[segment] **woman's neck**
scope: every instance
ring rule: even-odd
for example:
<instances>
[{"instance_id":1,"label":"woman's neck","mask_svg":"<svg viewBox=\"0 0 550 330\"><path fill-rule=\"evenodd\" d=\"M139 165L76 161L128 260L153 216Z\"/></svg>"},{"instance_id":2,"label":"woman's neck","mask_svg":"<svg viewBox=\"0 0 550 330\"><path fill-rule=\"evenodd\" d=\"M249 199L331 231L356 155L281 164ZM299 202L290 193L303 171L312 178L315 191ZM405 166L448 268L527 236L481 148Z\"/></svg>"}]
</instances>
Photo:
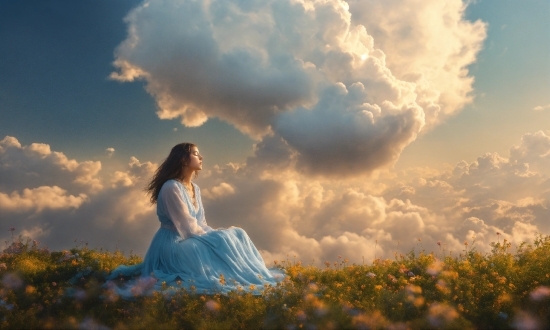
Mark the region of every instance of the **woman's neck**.
<instances>
[{"instance_id":1,"label":"woman's neck","mask_svg":"<svg viewBox=\"0 0 550 330\"><path fill-rule=\"evenodd\" d=\"M191 185L191 179L193 175L194 171L190 171L190 172L185 171L180 179L181 182L187 185Z\"/></svg>"}]
</instances>

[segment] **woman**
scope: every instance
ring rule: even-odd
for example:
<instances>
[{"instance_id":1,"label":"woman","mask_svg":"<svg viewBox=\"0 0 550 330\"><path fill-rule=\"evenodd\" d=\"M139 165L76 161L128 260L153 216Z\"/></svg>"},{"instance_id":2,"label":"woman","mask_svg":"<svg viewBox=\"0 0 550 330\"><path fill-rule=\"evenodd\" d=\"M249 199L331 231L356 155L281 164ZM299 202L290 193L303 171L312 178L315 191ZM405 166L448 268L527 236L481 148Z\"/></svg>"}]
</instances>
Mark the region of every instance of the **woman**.
<instances>
[{"instance_id":1,"label":"woman","mask_svg":"<svg viewBox=\"0 0 550 330\"><path fill-rule=\"evenodd\" d=\"M206 293L226 292L240 288L255 292L266 284L274 285L284 277L280 269L267 269L261 256L244 230L236 227L215 230L208 226L206 222L199 187L191 181L202 168L202 158L196 145L189 143L182 143L173 147L169 155L159 167L146 190L151 196L151 202L157 204L157 214L161 225L154 237L142 263L134 266L121 266L112 272L108 279L116 278L121 275L135 275L141 273L142 281L131 283L130 288L135 295L136 289L131 286L141 286L152 281L143 281L148 275L157 280L156 288L160 287L160 283L165 282L169 285L180 285L188 289L194 288L197 292Z\"/></svg>"}]
</instances>

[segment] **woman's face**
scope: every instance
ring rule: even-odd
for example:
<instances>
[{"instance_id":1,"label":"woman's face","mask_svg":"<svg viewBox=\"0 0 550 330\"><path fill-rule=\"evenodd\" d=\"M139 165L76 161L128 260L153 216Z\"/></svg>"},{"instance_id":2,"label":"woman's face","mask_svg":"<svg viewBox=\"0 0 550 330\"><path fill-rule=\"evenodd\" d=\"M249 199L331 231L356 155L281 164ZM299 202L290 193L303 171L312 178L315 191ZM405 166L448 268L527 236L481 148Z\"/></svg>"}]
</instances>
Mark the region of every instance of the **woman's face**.
<instances>
[{"instance_id":1,"label":"woman's face","mask_svg":"<svg viewBox=\"0 0 550 330\"><path fill-rule=\"evenodd\" d=\"M202 161L203 157L201 156L199 152L198 147L194 146L191 150L188 166L189 169L195 171L202 170Z\"/></svg>"}]
</instances>

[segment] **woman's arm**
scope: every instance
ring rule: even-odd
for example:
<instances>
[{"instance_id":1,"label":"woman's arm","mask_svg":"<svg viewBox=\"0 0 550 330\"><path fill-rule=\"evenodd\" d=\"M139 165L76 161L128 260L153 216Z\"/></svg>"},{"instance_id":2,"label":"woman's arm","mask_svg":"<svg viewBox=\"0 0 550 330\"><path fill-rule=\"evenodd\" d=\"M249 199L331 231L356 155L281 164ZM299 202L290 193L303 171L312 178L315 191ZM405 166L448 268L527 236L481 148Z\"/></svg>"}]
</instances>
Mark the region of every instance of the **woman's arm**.
<instances>
[{"instance_id":1,"label":"woman's arm","mask_svg":"<svg viewBox=\"0 0 550 330\"><path fill-rule=\"evenodd\" d=\"M157 202L161 202L167 216L171 219L179 234L184 239L193 235L201 235L207 232L200 226L195 218L191 216L185 202L181 191L174 181L167 181L162 187Z\"/></svg>"}]
</instances>

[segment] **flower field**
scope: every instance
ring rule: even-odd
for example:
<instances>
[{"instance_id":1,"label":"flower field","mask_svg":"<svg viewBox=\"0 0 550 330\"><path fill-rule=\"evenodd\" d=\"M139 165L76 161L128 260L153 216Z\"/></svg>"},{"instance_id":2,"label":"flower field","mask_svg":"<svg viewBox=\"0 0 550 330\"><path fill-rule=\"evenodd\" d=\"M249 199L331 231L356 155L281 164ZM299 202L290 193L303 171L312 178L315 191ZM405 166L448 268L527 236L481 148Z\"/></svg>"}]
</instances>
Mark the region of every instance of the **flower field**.
<instances>
[{"instance_id":1,"label":"flower field","mask_svg":"<svg viewBox=\"0 0 550 330\"><path fill-rule=\"evenodd\" d=\"M279 261L276 266L284 268L289 276L276 287L250 288L225 294L208 295L167 286L160 293L143 294L154 280L144 281L134 288L132 301L121 299L111 285L105 285L105 276L118 265L140 263L139 256L88 248L80 245L68 251L50 251L32 240L12 239L0 255L0 328L139 329L352 329L541 329L550 327L550 236L537 236L531 244L524 244L513 251L508 241L494 242L490 253L480 253L467 247L458 257L423 251L412 251L405 255L397 255L391 260L375 260L367 264L350 264L343 258L325 263L324 269L289 260ZM262 293L255 295L248 293L251 289ZM120 278L117 285L130 279Z\"/></svg>"}]
</instances>

